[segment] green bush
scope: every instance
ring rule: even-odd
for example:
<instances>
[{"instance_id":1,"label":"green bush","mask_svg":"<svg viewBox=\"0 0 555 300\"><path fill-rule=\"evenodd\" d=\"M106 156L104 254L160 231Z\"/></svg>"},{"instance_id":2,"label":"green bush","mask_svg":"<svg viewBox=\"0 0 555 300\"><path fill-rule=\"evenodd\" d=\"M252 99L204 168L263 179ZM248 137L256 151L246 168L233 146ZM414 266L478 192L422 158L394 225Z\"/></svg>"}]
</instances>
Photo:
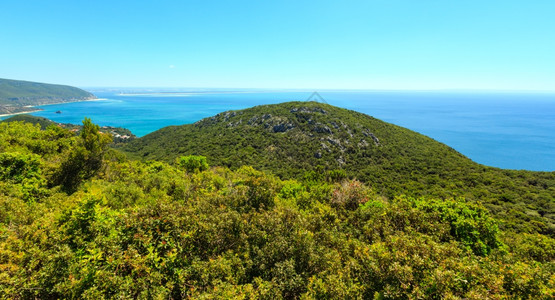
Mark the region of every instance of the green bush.
<instances>
[{"instance_id":1,"label":"green bush","mask_svg":"<svg viewBox=\"0 0 555 300\"><path fill-rule=\"evenodd\" d=\"M424 212L436 215L443 221L447 222L451 228L450 232L455 239L471 249L477 255L486 256L494 249L499 248L502 244L498 236L499 232L497 222L490 216L488 211L482 206L464 201L460 199L456 200L452 199L448 200L437 200L416 200L415 204L418 209Z\"/></svg>"},{"instance_id":2,"label":"green bush","mask_svg":"<svg viewBox=\"0 0 555 300\"><path fill-rule=\"evenodd\" d=\"M11 153L7 152L5 153L0 153L0 180L8 180L17 183L22 183L26 179L35 179L41 177L41 166L40 156L31 154Z\"/></svg>"},{"instance_id":3,"label":"green bush","mask_svg":"<svg viewBox=\"0 0 555 300\"><path fill-rule=\"evenodd\" d=\"M191 173L199 172L207 170L209 166L206 160L206 157L202 156L192 155L188 155L190 156L182 156L176 159L177 165L188 172Z\"/></svg>"}]
</instances>

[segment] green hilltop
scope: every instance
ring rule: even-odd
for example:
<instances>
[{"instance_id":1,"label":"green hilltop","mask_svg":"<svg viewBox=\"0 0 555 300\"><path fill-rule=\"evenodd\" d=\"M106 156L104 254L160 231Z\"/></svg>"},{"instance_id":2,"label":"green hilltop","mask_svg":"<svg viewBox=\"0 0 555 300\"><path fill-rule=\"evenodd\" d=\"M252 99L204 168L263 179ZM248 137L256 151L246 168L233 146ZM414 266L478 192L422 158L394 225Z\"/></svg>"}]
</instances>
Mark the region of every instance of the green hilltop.
<instances>
[{"instance_id":1,"label":"green hilltop","mask_svg":"<svg viewBox=\"0 0 555 300\"><path fill-rule=\"evenodd\" d=\"M366 183L381 195L390 198L400 194L412 196L463 197L483 204L505 222L502 226L517 227L521 230L553 234L555 230L555 172L509 171L477 164L451 148L428 137L404 128L384 122L364 114L316 102L290 102L274 105L265 105L237 111L230 111L187 125L166 127L129 143L123 148L131 157L146 160L160 160L171 162L181 155L205 155L211 165L225 166L234 169L246 165L275 174L284 179L298 179L334 177L356 178Z\"/></svg>"},{"instance_id":2,"label":"green hilltop","mask_svg":"<svg viewBox=\"0 0 555 300\"><path fill-rule=\"evenodd\" d=\"M32 106L64 102L69 102L95 99L96 96L79 88L63 85L50 84L17 80L3 79L0 78L0 114L5 113L14 113L31 110L27 106Z\"/></svg>"}]
</instances>

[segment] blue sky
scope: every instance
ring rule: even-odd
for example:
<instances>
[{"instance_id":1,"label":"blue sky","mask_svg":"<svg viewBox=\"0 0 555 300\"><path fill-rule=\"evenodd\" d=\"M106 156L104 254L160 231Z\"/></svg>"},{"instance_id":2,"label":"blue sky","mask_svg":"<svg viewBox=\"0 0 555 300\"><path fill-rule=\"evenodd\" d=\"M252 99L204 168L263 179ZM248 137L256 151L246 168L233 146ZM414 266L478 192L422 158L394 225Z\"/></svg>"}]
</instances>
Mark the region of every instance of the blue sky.
<instances>
[{"instance_id":1,"label":"blue sky","mask_svg":"<svg viewBox=\"0 0 555 300\"><path fill-rule=\"evenodd\" d=\"M46 1L4 0L0 5L0 77L81 86L179 87L353 89L460 89L555 90L555 0L496 1L450 0L284 1L216 1L204 0L184 1L122 1L114 0L77 1Z\"/></svg>"}]
</instances>

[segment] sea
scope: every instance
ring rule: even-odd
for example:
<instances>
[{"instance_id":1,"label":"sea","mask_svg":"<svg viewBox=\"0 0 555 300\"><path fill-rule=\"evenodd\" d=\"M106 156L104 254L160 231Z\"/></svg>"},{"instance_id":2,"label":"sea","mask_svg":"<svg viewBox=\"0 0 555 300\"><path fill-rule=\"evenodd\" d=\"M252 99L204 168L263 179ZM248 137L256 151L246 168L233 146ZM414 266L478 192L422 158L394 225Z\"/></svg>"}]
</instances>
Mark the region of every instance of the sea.
<instances>
[{"instance_id":1,"label":"sea","mask_svg":"<svg viewBox=\"0 0 555 300\"><path fill-rule=\"evenodd\" d=\"M315 91L209 90L178 89L174 90L138 89L87 89L95 94L101 100L39 106L43 111L32 113L58 122L80 124L85 116L102 126L128 127L136 136L143 136L166 126L188 124L224 111L242 109L258 105L295 101L315 100L364 113L379 119L416 131L448 145L478 163L499 168L544 171L555 171L555 92L494 92L472 91L331 91L327 90Z\"/></svg>"}]
</instances>

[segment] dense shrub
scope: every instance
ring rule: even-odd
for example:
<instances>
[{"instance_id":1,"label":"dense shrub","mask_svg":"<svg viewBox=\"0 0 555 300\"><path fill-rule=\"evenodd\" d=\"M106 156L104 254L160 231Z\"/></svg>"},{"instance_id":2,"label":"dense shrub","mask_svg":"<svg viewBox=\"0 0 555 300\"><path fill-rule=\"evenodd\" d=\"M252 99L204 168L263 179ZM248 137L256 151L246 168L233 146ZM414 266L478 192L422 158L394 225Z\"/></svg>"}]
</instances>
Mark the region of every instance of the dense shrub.
<instances>
[{"instance_id":1,"label":"dense shrub","mask_svg":"<svg viewBox=\"0 0 555 300\"><path fill-rule=\"evenodd\" d=\"M554 241L549 235L498 229L496 220L482 205L460 198L449 198L400 196L389 199L379 195L368 184L344 178L342 174L311 173L302 181L280 179L268 173L244 166L235 171L222 167L184 172L182 166L153 161L147 162L129 161L112 154L106 155L102 137L91 131L84 136L75 137L67 133L40 129L15 122L0 132L0 177L0 298L19 299L57 299L148 298L181 299L186 298L315 299L550 299L555 292ZM80 181L69 195L57 184L47 188L41 180L64 169L68 156L82 150L84 161L75 161L80 166L95 166L90 173L79 173ZM27 201L23 192L27 180L39 180L39 188L46 192L36 201ZM100 158L100 165L87 160Z\"/></svg>"},{"instance_id":2,"label":"dense shrub","mask_svg":"<svg viewBox=\"0 0 555 300\"><path fill-rule=\"evenodd\" d=\"M191 155L187 156L182 156L176 159L177 165L185 170L190 173L198 172L208 170L209 166L206 160L206 157L202 156Z\"/></svg>"}]
</instances>

